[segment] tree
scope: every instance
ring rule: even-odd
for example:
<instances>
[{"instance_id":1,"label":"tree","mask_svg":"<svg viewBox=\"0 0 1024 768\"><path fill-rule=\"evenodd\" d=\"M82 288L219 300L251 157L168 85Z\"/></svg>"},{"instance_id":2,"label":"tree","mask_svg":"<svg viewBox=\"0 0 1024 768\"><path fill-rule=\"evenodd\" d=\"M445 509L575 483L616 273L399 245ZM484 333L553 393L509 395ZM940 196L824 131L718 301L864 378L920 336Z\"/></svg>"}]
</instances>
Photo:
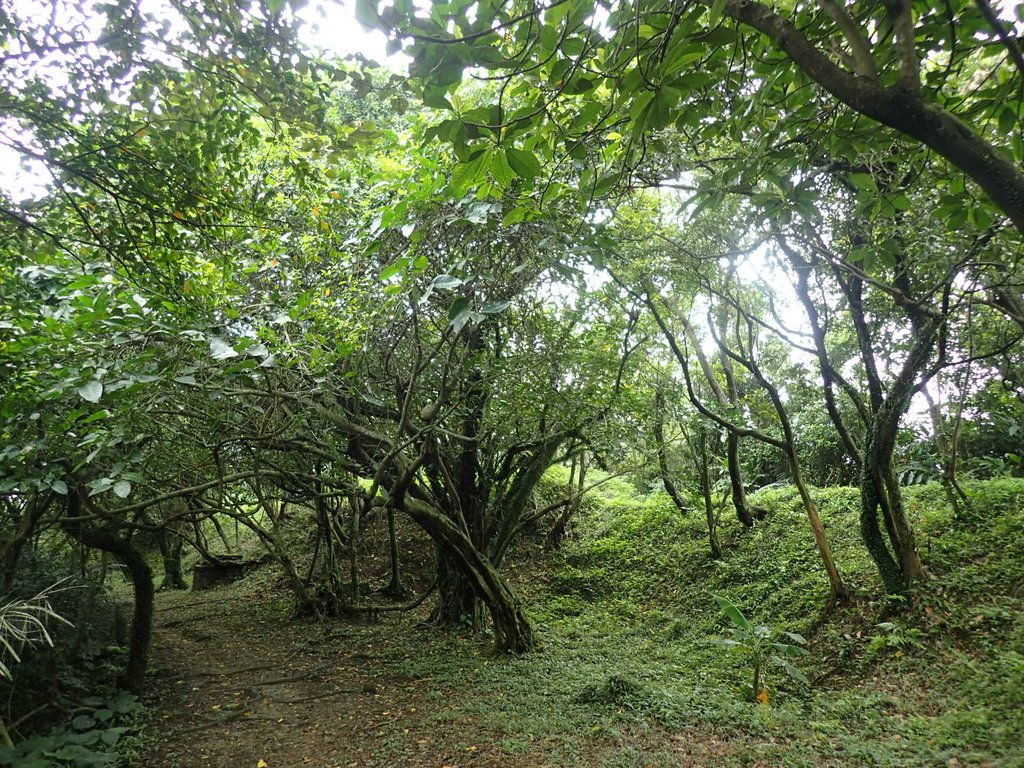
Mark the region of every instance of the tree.
<instances>
[{"instance_id":1,"label":"tree","mask_svg":"<svg viewBox=\"0 0 1024 768\"><path fill-rule=\"evenodd\" d=\"M961 348L956 338L969 336L977 297L985 290L979 283L987 280L985 265L1001 259L992 233L948 233L924 212L911 216L898 207L867 216L860 188L840 172L834 172L831 206L796 214L784 232L776 225L775 241L790 264L796 290L809 322L826 408L850 458L860 469L862 535L888 590L902 593L910 583L925 578L910 520L904 510L899 480L893 459L899 427L914 397L940 370L1001 352L1002 341L983 349L973 343ZM928 176L898 175L902 165L896 159L874 169L874 182L887 194L898 192L909 199L928 196ZM852 327L863 383L852 383L842 371L848 369L849 353L837 360L834 329ZM837 396L853 406L854 424L842 412Z\"/></svg>"},{"instance_id":2,"label":"tree","mask_svg":"<svg viewBox=\"0 0 1024 768\"><path fill-rule=\"evenodd\" d=\"M864 168L895 142L905 157L935 173L938 214L947 229L996 227L1000 237L1015 244L1024 230L1024 144L1019 131L1019 84L1023 76L1020 46L987 4L961 1L940 7L921 2L887 2L867 7L831 1L784 10L749 0L674 4L657 0L638 0L601 10L589 2L522 3L492 1L468 11L468 2L435 7L431 16L418 15L412 3L397 3L378 13L377 2L361 3L360 18L388 30L413 58L410 73L429 105L451 108L456 116L438 125L437 135L459 144L466 171L459 180L484 178L491 167L507 162L543 202L576 193L558 182L567 159L581 167L579 188L585 198L600 197L622 183L669 184L688 188L708 204L734 193L752 196L770 218L814 198L813 186L799 181L800 172L823 167ZM499 82L494 104L466 109L454 94L467 74ZM988 274L989 300L1018 322L1022 321L1020 285ZM965 207L964 175L982 190L981 198ZM906 204L895 189L879 196L878 206ZM699 170L705 175L698 181L687 174ZM1018 232L1004 231L1008 219Z\"/></svg>"}]
</instances>

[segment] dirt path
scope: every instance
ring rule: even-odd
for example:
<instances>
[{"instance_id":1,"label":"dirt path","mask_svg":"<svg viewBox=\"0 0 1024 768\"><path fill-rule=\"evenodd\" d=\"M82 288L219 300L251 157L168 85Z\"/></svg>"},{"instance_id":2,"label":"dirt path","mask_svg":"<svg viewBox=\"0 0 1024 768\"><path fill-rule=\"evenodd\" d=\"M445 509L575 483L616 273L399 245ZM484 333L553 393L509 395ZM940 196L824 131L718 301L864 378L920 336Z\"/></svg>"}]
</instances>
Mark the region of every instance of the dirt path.
<instances>
[{"instance_id":1,"label":"dirt path","mask_svg":"<svg viewBox=\"0 0 1024 768\"><path fill-rule=\"evenodd\" d=\"M414 631L406 625L388 633L388 625L377 625L369 632L356 633L346 622L301 622L242 598L238 591L229 588L200 593L160 594L153 645L151 695L153 745L142 764L152 768L289 768L301 767L334 768L365 766L475 766L510 765L507 759L483 746L469 750L460 746L467 737L487 743L469 718L445 728L429 721L422 701L429 691L430 701L458 695L453 691L430 691L430 681L409 679L395 673L393 660L403 632Z\"/></svg>"}]
</instances>

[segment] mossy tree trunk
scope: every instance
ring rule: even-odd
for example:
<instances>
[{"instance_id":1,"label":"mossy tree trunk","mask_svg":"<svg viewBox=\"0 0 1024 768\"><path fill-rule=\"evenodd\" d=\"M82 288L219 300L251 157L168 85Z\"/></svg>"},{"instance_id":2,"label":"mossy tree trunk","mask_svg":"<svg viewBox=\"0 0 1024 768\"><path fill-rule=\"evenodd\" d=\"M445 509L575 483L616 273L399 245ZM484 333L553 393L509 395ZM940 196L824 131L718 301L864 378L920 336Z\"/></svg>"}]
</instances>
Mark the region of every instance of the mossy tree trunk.
<instances>
[{"instance_id":1,"label":"mossy tree trunk","mask_svg":"<svg viewBox=\"0 0 1024 768\"><path fill-rule=\"evenodd\" d=\"M129 654L125 669L119 680L120 685L131 692L140 695L144 692L154 612L154 584L151 570L142 554L118 533L117 529L109 525L91 527L81 520L84 507L82 491L73 487L68 493L67 518L63 523L63 528L68 535L85 546L110 553L124 564L134 592L134 610L130 635Z\"/></svg>"},{"instance_id":2,"label":"mossy tree trunk","mask_svg":"<svg viewBox=\"0 0 1024 768\"><path fill-rule=\"evenodd\" d=\"M780 234L775 238L798 274L797 290L811 324L828 410L849 456L858 464L861 496L860 523L862 539L889 594L904 594L913 582L927 578L918 550L913 528L904 505L899 480L893 461L899 425L914 396L941 367L944 358L952 276L943 284L924 279L915 291L912 257L899 248L893 252L894 265L885 294L892 299L894 314L888 320L898 320L900 312L910 328L909 342L903 351L903 360L894 373L884 378L879 371L891 339L881 340L869 319L866 290L871 285L863 276L848 268L842 257L821 249L818 236L811 238L812 245L804 249L814 257L803 257ZM829 359L823 324L810 294L809 283L811 275L830 275L847 301L846 315L853 328L867 386L866 396L851 386ZM863 431L863 447L844 423L834 398L832 387L838 385L856 409ZM901 244L898 219L894 223L895 243ZM982 246L984 239L974 242L975 249Z\"/></svg>"},{"instance_id":3,"label":"mossy tree trunk","mask_svg":"<svg viewBox=\"0 0 1024 768\"><path fill-rule=\"evenodd\" d=\"M897 413L891 408L883 408L873 417L865 445L864 460L861 475L861 530L865 544L875 563L887 591L891 594L904 594L912 583L926 578L926 573L920 558L912 525L906 513L898 478L893 462L896 435L902 410ZM887 536L888 546L883 536L879 516Z\"/></svg>"},{"instance_id":4,"label":"mossy tree trunk","mask_svg":"<svg viewBox=\"0 0 1024 768\"><path fill-rule=\"evenodd\" d=\"M154 534L160 551L163 569L163 578L160 588L162 590L183 590L187 588L182 567L182 560L184 540L175 532L164 527L156 530Z\"/></svg>"},{"instance_id":5,"label":"mossy tree trunk","mask_svg":"<svg viewBox=\"0 0 1024 768\"><path fill-rule=\"evenodd\" d=\"M465 576L463 570L455 565L450 554L445 548L438 546L436 570L438 597L430 615L430 622L440 627L448 629L475 631L483 629L486 615L483 603L479 594L474 590L470 579Z\"/></svg>"},{"instance_id":6,"label":"mossy tree trunk","mask_svg":"<svg viewBox=\"0 0 1024 768\"><path fill-rule=\"evenodd\" d=\"M450 575L444 598L440 603L446 619L455 619L476 614L475 600L480 600L490 614L496 650L503 653L524 653L535 647L532 628L519 602L493 563L445 513L416 498L407 496L404 505L405 512L435 540L440 552L441 572ZM470 591L474 600L468 600Z\"/></svg>"},{"instance_id":7,"label":"mossy tree trunk","mask_svg":"<svg viewBox=\"0 0 1024 768\"><path fill-rule=\"evenodd\" d=\"M401 560L396 529L396 520L394 508L389 505L386 510L388 535L389 555L389 565L390 579L385 591L387 595L396 599L400 599L408 595L408 591L401 580Z\"/></svg>"}]
</instances>

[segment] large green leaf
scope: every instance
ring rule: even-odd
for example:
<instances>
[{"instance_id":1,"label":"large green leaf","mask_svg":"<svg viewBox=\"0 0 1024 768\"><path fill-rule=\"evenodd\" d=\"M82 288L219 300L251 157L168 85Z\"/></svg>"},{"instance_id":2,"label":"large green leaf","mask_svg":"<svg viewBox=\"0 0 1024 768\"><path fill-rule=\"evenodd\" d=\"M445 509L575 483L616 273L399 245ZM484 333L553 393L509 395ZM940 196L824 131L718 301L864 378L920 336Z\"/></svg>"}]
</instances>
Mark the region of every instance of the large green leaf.
<instances>
[{"instance_id":1,"label":"large green leaf","mask_svg":"<svg viewBox=\"0 0 1024 768\"><path fill-rule=\"evenodd\" d=\"M712 595L713 599L717 602L727 617L737 626L747 631L751 631L753 627L751 623L731 601L722 596Z\"/></svg>"},{"instance_id":2,"label":"large green leaf","mask_svg":"<svg viewBox=\"0 0 1024 768\"><path fill-rule=\"evenodd\" d=\"M369 30L373 28L378 24L380 17L378 13L376 0L356 0L355 7L355 15L356 19L365 29Z\"/></svg>"},{"instance_id":3,"label":"large green leaf","mask_svg":"<svg viewBox=\"0 0 1024 768\"><path fill-rule=\"evenodd\" d=\"M531 181L540 174L542 167L541 162L534 153L528 151L509 147L505 149L505 157L512 170L518 175L527 181Z\"/></svg>"}]
</instances>

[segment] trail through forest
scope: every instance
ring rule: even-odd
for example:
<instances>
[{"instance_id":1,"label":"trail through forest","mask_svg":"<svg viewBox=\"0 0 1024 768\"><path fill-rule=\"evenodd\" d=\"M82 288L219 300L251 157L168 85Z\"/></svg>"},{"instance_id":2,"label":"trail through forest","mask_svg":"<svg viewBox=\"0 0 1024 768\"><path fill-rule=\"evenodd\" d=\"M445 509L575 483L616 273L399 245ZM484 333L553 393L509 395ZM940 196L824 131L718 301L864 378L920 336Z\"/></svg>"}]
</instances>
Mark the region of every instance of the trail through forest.
<instances>
[{"instance_id":1,"label":"trail through forest","mask_svg":"<svg viewBox=\"0 0 1024 768\"><path fill-rule=\"evenodd\" d=\"M415 651L414 635L433 632L412 618L369 624L338 620L313 621L290 619L282 604L268 609L256 596L236 586L198 593L173 592L159 595L153 650L150 705L152 739L142 764L156 768L250 768L430 766L434 768L473 766L565 766L565 743L556 751L539 739L531 748L512 754L500 747L502 734L491 732L474 717L473 697L497 695L471 688L438 687L429 677L408 676L395 669ZM639 756L647 750L676 753L679 766L712 765L738 745L696 728L670 734L644 727L643 733L583 734L572 748L577 765L600 764L608 747L637 738Z\"/></svg>"},{"instance_id":2,"label":"trail through forest","mask_svg":"<svg viewBox=\"0 0 1024 768\"><path fill-rule=\"evenodd\" d=\"M162 594L154 642L154 725L159 735L145 764L161 768L209 767L272 766L433 766L470 764L468 758L452 751L453 734L434 729L424 732L421 713L425 683L398 676L389 667L388 658L400 648L352 645L344 622L304 623L240 600L236 591L217 590L203 593ZM473 765L495 765L483 745L472 756ZM473 730L472 722L453 724L460 729Z\"/></svg>"}]
</instances>

